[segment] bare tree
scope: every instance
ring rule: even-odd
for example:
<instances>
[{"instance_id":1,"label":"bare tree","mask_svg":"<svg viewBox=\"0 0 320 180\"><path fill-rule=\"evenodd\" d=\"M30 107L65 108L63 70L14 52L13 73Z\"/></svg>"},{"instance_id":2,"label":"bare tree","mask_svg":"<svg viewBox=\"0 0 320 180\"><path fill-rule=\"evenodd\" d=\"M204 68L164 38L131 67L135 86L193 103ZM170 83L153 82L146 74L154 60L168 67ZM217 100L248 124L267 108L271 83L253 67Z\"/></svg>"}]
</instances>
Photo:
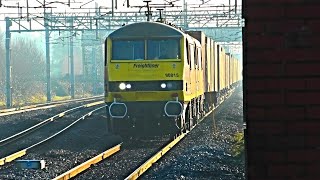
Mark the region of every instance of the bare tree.
<instances>
[{"instance_id":1,"label":"bare tree","mask_svg":"<svg viewBox=\"0 0 320 180\"><path fill-rule=\"evenodd\" d=\"M44 80L45 76L44 72L45 72L44 54L38 49L36 44L30 40L24 39L19 38L14 41L11 54L12 64L12 65L14 69L14 76L17 77L22 80Z\"/></svg>"},{"instance_id":2,"label":"bare tree","mask_svg":"<svg viewBox=\"0 0 320 180\"><path fill-rule=\"evenodd\" d=\"M16 101L25 103L32 96L36 94L44 94L45 82L45 67L44 54L37 46L35 42L25 38L17 38L12 41L11 49L12 49L11 53L12 75L13 99Z\"/></svg>"}]
</instances>

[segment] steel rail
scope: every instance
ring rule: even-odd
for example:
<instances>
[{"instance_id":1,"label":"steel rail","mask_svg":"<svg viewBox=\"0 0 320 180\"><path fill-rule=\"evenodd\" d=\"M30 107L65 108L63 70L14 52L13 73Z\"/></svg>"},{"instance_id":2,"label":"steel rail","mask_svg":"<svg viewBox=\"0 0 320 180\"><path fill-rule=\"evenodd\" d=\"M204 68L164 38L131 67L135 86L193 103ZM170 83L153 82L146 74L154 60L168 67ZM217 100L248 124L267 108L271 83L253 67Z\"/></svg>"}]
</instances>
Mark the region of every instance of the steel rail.
<instances>
[{"instance_id":1,"label":"steel rail","mask_svg":"<svg viewBox=\"0 0 320 180\"><path fill-rule=\"evenodd\" d=\"M53 180L65 180L70 179L74 177L91 167L91 165L95 164L101 161L114 154L120 150L120 146L121 144L118 145L100 154L81 164L62 174L54 178ZM170 150L179 142L190 132L188 131L185 133L183 133L177 137L167 145L159 151L138 168L127 177L126 176L125 180L130 180L139 178L144 172L145 172L156 162ZM219 107L220 106L217 106L200 119L199 123L200 122L205 118L210 115L213 111ZM233 91L231 91L231 93L225 98L224 99L220 104L231 95Z\"/></svg>"},{"instance_id":2,"label":"steel rail","mask_svg":"<svg viewBox=\"0 0 320 180\"><path fill-rule=\"evenodd\" d=\"M181 140L189 133L187 132L188 133L183 133L176 138L163 148L138 168L127 177L126 176L125 180L129 180L136 179L139 177L146 171L165 154L171 149Z\"/></svg>"},{"instance_id":3,"label":"steel rail","mask_svg":"<svg viewBox=\"0 0 320 180\"><path fill-rule=\"evenodd\" d=\"M63 105L61 104L53 104L55 105L40 106L42 107L35 106L37 105L26 106L22 108L12 108L7 110L7 109L1 112L0 113L0 117L3 116L8 116L13 114L17 114L25 112L33 111L37 110L48 109L56 107L60 105Z\"/></svg>"},{"instance_id":4,"label":"steel rail","mask_svg":"<svg viewBox=\"0 0 320 180\"><path fill-rule=\"evenodd\" d=\"M26 148L22 150L5 157L0 159L0 166L10 162L14 160L27 154L28 150L29 150L34 147L39 145L51 139L65 131L71 127L78 122L85 119L87 117L91 116L92 114L93 113L101 109L106 107L108 105L104 105L102 106L97 108L84 115L73 122L61 130L45 139Z\"/></svg>"},{"instance_id":5,"label":"steel rail","mask_svg":"<svg viewBox=\"0 0 320 180\"><path fill-rule=\"evenodd\" d=\"M48 103L39 104L31 105L20 107L12 108L8 109L4 109L0 110L0 117L9 115L21 113L31 111L43 109L48 109L54 107L55 107L66 104L81 101L89 101L94 99L103 98L103 96L93 96L95 97L77 99L73 100L69 100L59 101Z\"/></svg>"},{"instance_id":6,"label":"steel rail","mask_svg":"<svg viewBox=\"0 0 320 180\"><path fill-rule=\"evenodd\" d=\"M145 172L155 163L162 157L170 150L187 135L190 131L186 131L188 132L183 133L177 137L167 145L159 151L149 159L143 164L139 167L127 177L126 176L125 180L133 180L137 179ZM230 91L230 93L219 105L215 107L203 116L199 121L200 122L216 110L222 102L226 99L231 95L233 91ZM192 127L195 128L199 123Z\"/></svg>"},{"instance_id":7,"label":"steel rail","mask_svg":"<svg viewBox=\"0 0 320 180\"><path fill-rule=\"evenodd\" d=\"M100 162L101 161L120 151L121 145L122 144L119 144L111 148L100 154L79 165L64 173L54 178L53 180L66 180L76 176L77 175L86 170L92 165Z\"/></svg>"},{"instance_id":8,"label":"steel rail","mask_svg":"<svg viewBox=\"0 0 320 180\"><path fill-rule=\"evenodd\" d=\"M96 156L81 164L62 174L54 178L53 180L65 180L70 179L74 177L91 167L91 165L95 164L101 161L114 154L120 150L120 148L122 143L118 145ZM170 150L179 142L190 132L188 131L185 133L183 133L177 137L167 145L159 151L138 168L127 177L126 176L125 180L130 180L139 178L144 172L145 172L156 162ZM213 111L219 107L220 106L216 106L216 107L207 113L201 118L199 122L200 122L205 118L210 115ZM231 92L225 99L231 95L233 91L231 91ZM222 100L221 104L224 100ZM193 128L197 126L195 124L195 126Z\"/></svg>"},{"instance_id":9,"label":"steel rail","mask_svg":"<svg viewBox=\"0 0 320 180\"><path fill-rule=\"evenodd\" d=\"M84 105L79 106L62 112L43 121L33 126L22 131L4 139L0 140L0 146L2 146L10 142L11 140L16 139L23 136L24 135L51 122L52 122L57 119L61 118L66 115L71 113L79 109L91 107L97 105L104 103L104 101L99 101L97 102L91 103Z\"/></svg>"}]
</instances>

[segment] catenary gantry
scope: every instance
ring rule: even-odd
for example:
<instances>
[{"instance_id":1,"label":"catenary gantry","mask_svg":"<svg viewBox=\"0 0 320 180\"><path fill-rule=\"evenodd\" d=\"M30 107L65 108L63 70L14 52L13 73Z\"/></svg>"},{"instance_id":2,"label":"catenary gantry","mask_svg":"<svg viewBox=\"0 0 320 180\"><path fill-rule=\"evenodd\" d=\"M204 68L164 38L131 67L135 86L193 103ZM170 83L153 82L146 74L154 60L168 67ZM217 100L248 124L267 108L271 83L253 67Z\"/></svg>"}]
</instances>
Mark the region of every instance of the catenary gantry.
<instances>
[{"instance_id":1,"label":"catenary gantry","mask_svg":"<svg viewBox=\"0 0 320 180\"><path fill-rule=\"evenodd\" d=\"M70 62L70 85L71 97L74 98L74 73L73 50L73 34L76 32L91 32L95 37L95 46L99 45L108 34L114 30L128 24L136 22L147 21L146 12L142 11L116 12L106 11L97 6L94 12L71 12L57 13L47 12L51 9L44 9L43 13L31 14L23 14L7 13L8 17L5 18L6 26L6 39L5 43L6 53L6 103L7 107L12 106L12 95L11 97L12 87L11 83L10 49L11 33L18 32L45 32L46 61L47 101L51 102L50 63L50 33L56 31L60 32L65 31L70 32L69 42ZM245 25L241 15L242 11L241 6L215 6L204 8L195 8L184 6L182 10L168 10L162 11L162 15L167 22L171 22L180 27L187 30L202 30L209 36L214 37L218 42L227 43L237 46L242 46L242 27ZM151 20L155 21L160 16L159 11L153 11Z\"/></svg>"}]
</instances>

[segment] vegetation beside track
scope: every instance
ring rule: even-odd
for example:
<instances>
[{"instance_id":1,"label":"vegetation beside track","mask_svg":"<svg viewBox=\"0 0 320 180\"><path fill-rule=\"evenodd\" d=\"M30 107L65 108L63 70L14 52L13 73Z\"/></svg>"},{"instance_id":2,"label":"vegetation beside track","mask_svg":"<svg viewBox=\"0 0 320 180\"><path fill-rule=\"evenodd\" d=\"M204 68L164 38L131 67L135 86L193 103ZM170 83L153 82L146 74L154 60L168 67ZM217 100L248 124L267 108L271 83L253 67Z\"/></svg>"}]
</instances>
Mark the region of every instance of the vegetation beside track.
<instances>
[{"instance_id":1,"label":"vegetation beside track","mask_svg":"<svg viewBox=\"0 0 320 180\"><path fill-rule=\"evenodd\" d=\"M237 132L233 137L232 141L233 143L232 147L231 152L234 157L243 157L244 155L244 149L245 151L244 144L244 133L242 132Z\"/></svg>"}]
</instances>

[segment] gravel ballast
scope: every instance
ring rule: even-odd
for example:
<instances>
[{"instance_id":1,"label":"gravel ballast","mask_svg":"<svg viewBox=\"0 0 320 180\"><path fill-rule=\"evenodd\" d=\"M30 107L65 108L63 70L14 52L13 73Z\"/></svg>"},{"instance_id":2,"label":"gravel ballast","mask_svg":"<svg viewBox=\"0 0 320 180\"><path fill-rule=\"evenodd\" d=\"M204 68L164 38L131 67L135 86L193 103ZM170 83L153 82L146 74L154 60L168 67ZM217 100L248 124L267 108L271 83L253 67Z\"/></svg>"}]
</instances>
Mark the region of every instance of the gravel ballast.
<instances>
[{"instance_id":1,"label":"gravel ballast","mask_svg":"<svg viewBox=\"0 0 320 180\"><path fill-rule=\"evenodd\" d=\"M232 95L211 114L206 118L181 142L175 147L164 157L142 176L142 179L189 179L195 180L199 179L230 180L240 180L245 179L245 161L243 156L239 157L233 157L231 152L232 148L232 138L236 132L243 132L243 93L241 85L240 87L236 88Z\"/></svg>"},{"instance_id":2,"label":"gravel ballast","mask_svg":"<svg viewBox=\"0 0 320 180\"><path fill-rule=\"evenodd\" d=\"M47 167L41 170L25 169L20 169L16 167L14 162L4 166L0 167L0 179L51 179L55 177L94 156L102 152L118 142L117 138L111 136L106 133L106 123L103 116L105 112L104 108L90 117L79 122L65 132L49 141L32 149L24 156L19 159L30 160L45 160Z\"/></svg>"},{"instance_id":3,"label":"gravel ballast","mask_svg":"<svg viewBox=\"0 0 320 180\"><path fill-rule=\"evenodd\" d=\"M231 152L232 150L232 139L235 133L243 131L243 104L242 87L238 87L228 99L216 109L214 113L208 116L175 147L171 150L146 172L140 179L196 179L241 180L245 179L244 173L245 165L244 157L234 157ZM113 146L122 141L121 138L106 133L106 126L105 111L101 110L87 119L76 125L68 131L48 142L32 150L28 155L21 159L44 159L46 162L46 168L42 170L27 170L15 168L14 163L0 168L0 179L51 179ZM137 167L161 146L161 143L145 148L142 147L129 149L123 149L117 154L92 167L87 171L78 176L76 179L122 179Z\"/></svg>"}]
</instances>

